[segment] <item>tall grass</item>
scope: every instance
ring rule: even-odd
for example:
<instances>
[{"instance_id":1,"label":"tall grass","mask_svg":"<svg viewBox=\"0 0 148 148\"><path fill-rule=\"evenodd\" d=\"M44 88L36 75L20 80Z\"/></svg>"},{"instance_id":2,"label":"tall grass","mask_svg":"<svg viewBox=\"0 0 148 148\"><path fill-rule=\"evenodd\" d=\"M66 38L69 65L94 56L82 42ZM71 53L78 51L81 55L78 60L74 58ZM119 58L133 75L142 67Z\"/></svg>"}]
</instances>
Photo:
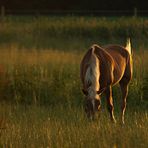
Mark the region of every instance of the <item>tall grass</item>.
<instances>
[{"instance_id":1,"label":"tall grass","mask_svg":"<svg viewBox=\"0 0 148 148\"><path fill-rule=\"evenodd\" d=\"M133 147L138 148L146 148L148 144L147 138L148 134L148 127L147 129L148 121L148 116L147 112L132 112L128 111L126 117L126 123L123 127L119 123L115 125L111 123L108 115L105 110L101 110L101 117L93 122L89 122L85 117L83 111L74 107L63 107L62 105L58 105L54 107L34 106L28 106L14 105L2 104L0 107L1 115L3 112L3 118L1 118L0 141L0 147L32 147L30 148L38 147L49 147L53 148L57 147L75 147L85 147L92 148L99 147L103 148L114 147L119 147L123 148L125 147L129 148Z\"/></svg>"},{"instance_id":2,"label":"tall grass","mask_svg":"<svg viewBox=\"0 0 148 148\"><path fill-rule=\"evenodd\" d=\"M81 86L79 76L79 65L83 52L67 52L52 50L42 50L44 51L32 50L28 51L24 50L17 50L11 47L11 50L4 49L0 54L1 70L1 79L2 77L1 85L0 122L0 146L3 147L76 147L105 147L103 148L112 147L147 147L148 127L147 129L148 121L148 116L147 112L148 104L146 96L148 83L147 78L148 71L147 66L147 51L134 53L134 76L130 86L126 116L126 125L122 127L119 123L120 115L120 97L118 88L114 88L115 113L118 121L117 125L112 124L109 119L109 116L105 108L105 101L102 97L102 106L101 117L93 122L89 122L85 117L83 110L83 96L81 92Z\"/></svg>"},{"instance_id":3,"label":"tall grass","mask_svg":"<svg viewBox=\"0 0 148 148\"><path fill-rule=\"evenodd\" d=\"M2 49L0 54L1 64L1 73L2 81L1 85L3 96L1 99L7 99L10 101L32 103L36 103L38 102L42 104L48 103L53 105L58 103L75 102L79 103L81 96L81 87L79 75L79 67L80 61L83 55L83 52L68 52L52 50L33 50L28 51L24 49L25 50L17 50L13 46L11 50ZM138 99L137 102L140 100L147 100L144 98L146 91L145 91L147 84L147 59L146 61L147 55L147 51L145 50L142 52L135 52L133 56L134 60L134 76L131 85L130 95L133 102L134 100ZM115 91L116 94L116 88Z\"/></svg>"},{"instance_id":4,"label":"tall grass","mask_svg":"<svg viewBox=\"0 0 148 148\"><path fill-rule=\"evenodd\" d=\"M79 92L80 87L78 82L79 80L79 72L78 74L80 56L77 53L63 52L48 50L41 51L33 50L29 52L25 50L20 51L16 50L10 51L4 50L1 54L2 59L1 63L3 64L2 68L5 69L3 75L7 75L6 81L8 81L7 86L4 85L7 94L3 91L1 91L5 94L4 99L6 99L18 102L35 103L37 102L45 104L47 102L52 105L58 102L63 102L68 101L69 96L75 97L72 94Z\"/></svg>"},{"instance_id":5,"label":"tall grass","mask_svg":"<svg viewBox=\"0 0 148 148\"><path fill-rule=\"evenodd\" d=\"M134 72L133 78L130 84L128 99L127 103L126 122L125 126L120 125L120 93L118 86L113 88L113 95L115 106L115 113L118 123L115 125L110 122L108 114L106 110L106 102L104 96L102 99L102 109L99 117L93 122L89 122L86 118L83 109L83 95L81 92L81 84L79 76L79 68L81 59L85 52L91 45L95 41L102 44L109 43L113 34L116 35L114 39L115 43L122 43L125 39L118 38L115 30L118 24L120 29L125 29L125 24L130 27L136 32L135 36L136 40L142 35L141 31L133 28L139 26L144 25L144 36L147 36L146 32L147 26L145 26L148 20L139 18L138 19L122 18L115 20L103 18L59 18L55 17L51 18L45 17L35 18L9 17L0 24L1 39L0 37L0 147L69 147L90 147L88 148L99 147L103 148L114 147L128 148L135 147L147 147L148 143L147 139L148 135L148 103L147 99L148 81L148 65L147 61L148 55L147 46L139 40L136 46L134 37L131 44L138 48L138 50L133 49L133 58ZM110 32L109 36L109 40L98 39L98 35L101 36L104 31ZM99 28L105 26L103 31ZM102 33L98 34L100 30Z\"/></svg>"}]
</instances>

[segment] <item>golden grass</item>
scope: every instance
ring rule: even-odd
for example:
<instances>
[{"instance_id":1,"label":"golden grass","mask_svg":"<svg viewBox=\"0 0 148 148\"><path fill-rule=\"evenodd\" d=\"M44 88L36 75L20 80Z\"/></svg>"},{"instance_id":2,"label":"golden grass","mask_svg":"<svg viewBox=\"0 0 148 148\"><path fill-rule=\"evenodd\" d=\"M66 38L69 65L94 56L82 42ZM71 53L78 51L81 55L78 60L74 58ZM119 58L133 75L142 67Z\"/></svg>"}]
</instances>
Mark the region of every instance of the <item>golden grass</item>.
<instances>
[{"instance_id":1,"label":"golden grass","mask_svg":"<svg viewBox=\"0 0 148 148\"><path fill-rule=\"evenodd\" d=\"M76 63L78 64L80 56L79 55L77 52L68 52L60 51L56 49L45 49L41 50L33 49L20 49L16 46L10 46L9 50L8 48L6 48L0 49L0 62L4 64L9 64L13 65L22 64L31 65L38 64L57 63L65 64L68 63Z\"/></svg>"},{"instance_id":2,"label":"golden grass","mask_svg":"<svg viewBox=\"0 0 148 148\"><path fill-rule=\"evenodd\" d=\"M93 122L90 122L86 119L82 108L83 104L82 95L80 91L81 86L79 78L79 64L82 57L83 53L70 51L69 52L52 49L46 49L38 51L34 49L30 50L24 49L19 50L18 47L11 46L10 48L1 50L0 55L0 61L4 76L11 82L7 85L3 92L8 94L6 102L1 101L0 106L0 147L44 147L57 148L62 147L66 148L73 147L71 148L80 147L99 147L103 148L114 147L128 148L135 147L147 147L148 143L147 139L148 135L148 130L147 126L148 124L147 101L144 94L144 84L147 90L147 81L146 79L148 70L147 66L148 64L147 60L148 54L147 50L134 51L133 59L134 65L134 76L130 87L130 91L128 99L128 106L126 114L126 122L125 126L121 126L119 120L119 110L116 109L119 105L115 106L117 121L118 121L116 125L112 124L109 119L109 116L103 105L100 118ZM114 97L115 99L118 95L115 89ZM29 84L24 82L29 82Z\"/></svg>"},{"instance_id":3,"label":"golden grass","mask_svg":"<svg viewBox=\"0 0 148 148\"><path fill-rule=\"evenodd\" d=\"M93 148L98 147L106 148L111 147L122 147L120 148L129 147L127 148L134 147L147 147L148 142L147 141L148 131L147 127L148 121L148 117L147 113L137 113L133 114L128 112L126 123L123 127L119 123L115 125L111 123L104 109L101 113L101 118L100 118L93 122L89 122L84 116L83 112L76 108L71 108L59 106L52 108L48 108L36 106L16 106L2 104L1 109L5 110L5 118L3 118L5 125L3 129L0 129L0 143L1 147L32 147L30 148L38 147L68 147L66 148L73 147L71 148L80 147L89 147Z\"/></svg>"}]
</instances>

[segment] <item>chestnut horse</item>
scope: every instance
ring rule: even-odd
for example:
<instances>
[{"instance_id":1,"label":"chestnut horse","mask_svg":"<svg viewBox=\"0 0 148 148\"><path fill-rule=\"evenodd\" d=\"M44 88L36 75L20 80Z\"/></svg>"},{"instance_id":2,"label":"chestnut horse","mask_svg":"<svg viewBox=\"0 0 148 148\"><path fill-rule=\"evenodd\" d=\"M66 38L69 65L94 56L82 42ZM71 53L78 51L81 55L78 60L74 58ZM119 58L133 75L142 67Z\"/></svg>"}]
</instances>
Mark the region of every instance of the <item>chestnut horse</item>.
<instances>
[{"instance_id":1,"label":"chestnut horse","mask_svg":"<svg viewBox=\"0 0 148 148\"><path fill-rule=\"evenodd\" d=\"M80 76L83 86L83 93L84 93L86 97L85 102L85 111L88 117L92 119L94 118L95 112L99 110L101 105L101 99L100 97L103 92L106 96L108 109L110 114L110 116L113 122L116 122L114 115L114 108L112 94L112 87L117 84L119 83L120 85L121 90L122 94L122 123L124 123L124 117L126 106L126 100L128 92L128 85L132 77L132 61L131 46L130 39L128 39L127 42L126 47L124 47L117 45L109 45L101 47L98 45L94 44L86 53L83 58L81 62L80 71Z\"/></svg>"}]
</instances>

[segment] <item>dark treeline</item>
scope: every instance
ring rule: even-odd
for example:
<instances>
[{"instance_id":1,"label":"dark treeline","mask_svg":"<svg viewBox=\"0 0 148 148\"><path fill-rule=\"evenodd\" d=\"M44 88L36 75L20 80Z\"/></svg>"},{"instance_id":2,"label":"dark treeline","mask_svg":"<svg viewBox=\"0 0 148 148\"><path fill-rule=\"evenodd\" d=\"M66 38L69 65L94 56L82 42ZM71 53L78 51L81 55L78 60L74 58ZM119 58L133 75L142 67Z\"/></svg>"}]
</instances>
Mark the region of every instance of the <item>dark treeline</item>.
<instances>
[{"instance_id":1,"label":"dark treeline","mask_svg":"<svg viewBox=\"0 0 148 148\"><path fill-rule=\"evenodd\" d=\"M36 10L40 12L47 11L61 11L59 12L66 11L89 11L113 11L111 10L120 11L132 11L135 9L139 11L147 12L148 8L148 7L144 2L137 0L90 0L67 0L0 0L0 6L4 6L6 10L12 11L12 13L15 12Z\"/></svg>"}]
</instances>

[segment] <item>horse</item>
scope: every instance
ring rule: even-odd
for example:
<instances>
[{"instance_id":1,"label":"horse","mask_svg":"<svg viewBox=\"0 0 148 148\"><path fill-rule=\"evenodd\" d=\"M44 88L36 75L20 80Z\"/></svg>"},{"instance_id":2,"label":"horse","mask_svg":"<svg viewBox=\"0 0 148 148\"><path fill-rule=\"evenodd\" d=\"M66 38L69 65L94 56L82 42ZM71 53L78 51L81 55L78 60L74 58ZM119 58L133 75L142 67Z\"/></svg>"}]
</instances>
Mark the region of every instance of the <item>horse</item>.
<instances>
[{"instance_id":1,"label":"horse","mask_svg":"<svg viewBox=\"0 0 148 148\"><path fill-rule=\"evenodd\" d=\"M107 107L110 114L110 117L113 122L116 123L116 120L114 114L114 109L112 93L112 87L118 84L120 85L122 96L122 103L121 107L122 111L121 120L123 124L125 123L124 118L126 108L129 83L131 81L132 77L133 70L132 61L132 52L130 39L128 39L125 47L119 45L113 44L102 46L102 47L96 44L93 44L90 49L86 52L80 64L80 78L82 82L82 90L85 96L84 109L88 118L94 119L95 115L96 112L100 110L101 104L101 94L105 94L107 101Z\"/></svg>"}]
</instances>

